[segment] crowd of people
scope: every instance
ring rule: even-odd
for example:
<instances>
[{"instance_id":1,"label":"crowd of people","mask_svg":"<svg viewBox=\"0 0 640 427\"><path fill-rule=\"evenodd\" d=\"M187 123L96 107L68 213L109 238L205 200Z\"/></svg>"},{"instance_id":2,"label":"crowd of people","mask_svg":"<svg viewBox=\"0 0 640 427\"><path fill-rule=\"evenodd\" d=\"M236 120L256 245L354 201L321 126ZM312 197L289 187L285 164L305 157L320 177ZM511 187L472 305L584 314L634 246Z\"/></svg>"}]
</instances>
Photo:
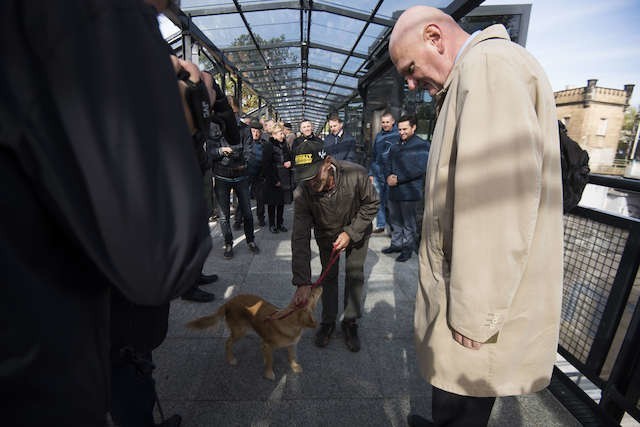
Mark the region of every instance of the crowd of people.
<instances>
[{"instance_id":1,"label":"crowd of people","mask_svg":"<svg viewBox=\"0 0 640 427\"><path fill-rule=\"evenodd\" d=\"M171 53L159 32L156 17L168 1L73 1L73 6L62 9L53 2L7 0L0 7L0 15L8 18L0 31L5 42L0 49L0 156L0 259L2 275L0 321L3 343L0 360L3 419L11 425L117 426L180 426L177 414L155 425L152 413L156 399L152 353L166 338L170 300L178 297L195 302L210 302L216 297L198 286L219 279L202 271L212 245L206 218L217 219L224 241L223 258L234 257L233 230L243 228L247 249L257 256L255 228L268 225L270 233L288 233L283 207L294 204L291 228L293 305L305 304L311 293L311 231L318 245L323 272L322 315L314 345L326 348L340 318L345 344L352 353L360 350L357 320L363 316L365 265L371 234L389 231L392 240L383 253L399 253L395 261L404 263L419 249L420 276L415 309L415 330L419 367L433 387L433 422L411 414L408 425L486 425L496 397L539 391L549 383L557 345L562 279L562 204L557 124L551 88L541 67L522 47L510 42L504 27L496 25L470 35L440 9L414 6L401 15L390 37L389 56L412 90L421 86L438 99L439 114L431 142L417 136L416 116L382 113L381 130L372 142L369 169L357 164L356 141L337 114L328 117L329 134L323 139L314 134L314 123L303 119L296 135L291 124L243 116L234 98L226 95L213 76ZM338 284L341 253L345 261L344 304L340 314ZM422 234L418 230L418 207L424 203ZM131 63L144 79L131 79ZM251 199L256 201L255 224Z\"/></svg>"}]
</instances>

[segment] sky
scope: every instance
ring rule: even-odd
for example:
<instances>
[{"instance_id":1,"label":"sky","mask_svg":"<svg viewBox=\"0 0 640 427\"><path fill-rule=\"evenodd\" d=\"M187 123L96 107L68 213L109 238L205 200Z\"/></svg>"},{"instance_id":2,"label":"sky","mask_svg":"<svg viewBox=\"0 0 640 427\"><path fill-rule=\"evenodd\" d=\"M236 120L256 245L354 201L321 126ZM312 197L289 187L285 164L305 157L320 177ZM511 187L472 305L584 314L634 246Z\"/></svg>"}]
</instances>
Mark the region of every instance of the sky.
<instances>
[{"instance_id":1,"label":"sky","mask_svg":"<svg viewBox=\"0 0 640 427\"><path fill-rule=\"evenodd\" d=\"M532 4L526 47L538 60L546 71L554 91L562 90L568 87L585 87L588 79L598 79L597 86L618 89L623 89L625 84L635 84L630 104L637 108L640 104L640 0L532 0L526 1L496 0L487 0L482 5L511 4Z\"/></svg>"}]
</instances>

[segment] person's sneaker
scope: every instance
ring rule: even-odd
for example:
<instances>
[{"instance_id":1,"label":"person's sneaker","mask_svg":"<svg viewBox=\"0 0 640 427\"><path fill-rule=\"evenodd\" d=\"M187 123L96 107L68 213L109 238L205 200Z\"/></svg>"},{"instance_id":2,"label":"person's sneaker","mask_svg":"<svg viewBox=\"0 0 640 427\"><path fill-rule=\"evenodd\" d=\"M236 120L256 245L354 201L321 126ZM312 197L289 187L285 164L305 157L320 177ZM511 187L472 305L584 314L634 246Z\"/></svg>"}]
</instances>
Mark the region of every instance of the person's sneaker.
<instances>
[{"instance_id":1,"label":"person's sneaker","mask_svg":"<svg viewBox=\"0 0 640 427\"><path fill-rule=\"evenodd\" d=\"M174 415L166 419L160 423L159 424L155 424L155 426L160 427L180 427L182 419L180 415L176 414L174 414Z\"/></svg>"},{"instance_id":2,"label":"person's sneaker","mask_svg":"<svg viewBox=\"0 0 640 427\"><path fill-rule=\"evenodd\" d=\"M229 259L233 258L233 246L230 244L225 244L224 249L224 251L223 255L225 259Z\"/></svg>"},{"instance_id":3,"label":"person's sneaker","mask_svg":"<svg viewBox=\"0 0 640 427\"><path fill-rule=\"evenodd\" d=\"M384 232L385 228L383 227L377 227L379 228L375 228L372 232L375 234L379 234Z\"/></svg>"},{"instance_id":4,"label":"person's sneaker","mask_svg":"<svg viewBox=\"0 0 640 427\"><path fill-rule=\"evenodd\" d=\"M249 250L255 254L257 254L261 251L260 250L256 244L255 242L249 242L248 244Z\"/></svg>"},{"instance_id":5,"label":"person's sneaker","mask_svg":"<svg viewBox=\"0 0 640 427\"><path fill-rule=\"evenodd\" d=\"M350 351L354 352L358 352L360 349L360 342L357 331L358 326L354 318L349 320L342 320L341 325L345 341L345 342Z\"/></svg>"},{"instance_id":6,"label":"person's sneaker","mask_svg":"<svg viewBox=\"0 0 640 427\"><path fill-rule=\"evenodd\" d=\"M270 226L269 228L271 232L275 234L278 233L278 228L275 226Z\"/></svg>"},{"instance_id":7,"label":"person's sneaker","mask_svg":"<svg viewBox=\"0 0 640 427\"><path fill-rule=\"evenodd\" d=\"M403 251L396 259L397 262L405 262L411 258L412 254L411 255L411 250L407 251Z\"/></svg>"},{"instance_id":8,"label":"person's sneaker","mask_svg":"<svg viewBox=\"0 0 640 427\"><path fill-rule=\"evenodd\" d=\"M214 274L209 275L203 274L201 273L200 277L198 281L198 284L208 284L216 282L218 279L218 275Z\"/></svg>"},{"instance_id":9,"label":"person's sneaker","mask_svg":"<svg viewBox=\"0 0 640 427\"><path fill-rule=\"evenodd\" d=\"M328 344L331 336L335 330L335 322L330 323L321 323L321 325L315 336L315 345L319 347L326 347Z\"/></svg>"},{"instance_id":10,"label":"person's sneaker","mask_svg":"<svg viewBox=\"0 0 640 427\"><path fill-rule=\"evenodd\" d=\"M401 248L393 246L389 246L388 248L382 249L381 253L385 254L398 253L402 251Z\"/></svg>"},{"instance_id":11,"label":"person's sneaker","mask_svg":"<svg viewBox=\"0 0 640 427\"><path fill-rule=\"evenodd\" d=\"M215 294L207 292L200 289L196 286L191 288L181 296L181 299L189 301L198 302L209 302L215 300Z\"/></svg>"},{"instance_id":12,"label":"person's sneaker","mask_svg":"<svg viewBox=\"0 0 640 427\"><path fill-rule=\"evenodd\" d=\"M407 417L407 423L409 427L430 427L434 426L434 423L419 415L415 414L409 414Z\"/></svg>"},{"instance_id":13,"label":"person's sneaker","mask_svg":"<svg viewBox=\"0 0 640 427\"><path fill-rule=\"evenodd\" d=\"M283 232L287 232L288 230L284 225L280 225L279 227L278 225L278 231Z\"/></svg>"}]
</instances>

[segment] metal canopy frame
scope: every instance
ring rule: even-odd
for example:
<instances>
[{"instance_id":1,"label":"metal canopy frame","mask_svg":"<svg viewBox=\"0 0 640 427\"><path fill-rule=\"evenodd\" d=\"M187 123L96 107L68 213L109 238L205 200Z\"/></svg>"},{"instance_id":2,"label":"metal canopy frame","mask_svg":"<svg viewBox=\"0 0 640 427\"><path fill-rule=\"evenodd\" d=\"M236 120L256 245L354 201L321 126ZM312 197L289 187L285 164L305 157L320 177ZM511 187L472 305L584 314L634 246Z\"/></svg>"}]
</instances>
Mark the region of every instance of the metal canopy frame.
<instances>
[{"instance_id":1,"label":"metal canopy frame","mask_svg":"<svg viewBox=\"0 0 640 427\"><path fill-rule=\"evenodd\" d=\"M256 93L283 121L298 122L306 117L321 121L317 126L323 125L327 115L342 108L358 96L358 86L376 76L380 66L390 66L386 49L391 30L401 11L415 4L425 4L425 1L383 0L317 0L181 0L182 9L173 9L164 14L178 26L197 40L219 67L234 74ZM427 3L440 8L458 19L480 4L483 0L432 0Z\"/></svg>"}]
</instances>

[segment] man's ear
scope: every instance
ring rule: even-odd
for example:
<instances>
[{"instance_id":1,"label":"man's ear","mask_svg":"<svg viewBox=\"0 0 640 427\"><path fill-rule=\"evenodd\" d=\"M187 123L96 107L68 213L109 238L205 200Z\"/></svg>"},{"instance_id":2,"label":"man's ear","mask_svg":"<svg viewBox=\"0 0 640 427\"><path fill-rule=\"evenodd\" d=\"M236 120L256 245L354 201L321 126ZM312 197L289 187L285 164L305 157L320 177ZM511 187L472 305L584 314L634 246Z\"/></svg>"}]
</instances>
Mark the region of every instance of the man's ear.
<instances>
[{"instance_id":1,"label":"man's ear","mask_svg":"<svg viewBox=\"0 0 640 427\"><path fill-rule=\"evenodd\" d=\"M444 46L442 38L442 31L438 25L432 23L427 25L423 28L422 37L424 41L431 44L436 47L439 53L442 53L444 49Z\"/></svg>"}]
</instances>

